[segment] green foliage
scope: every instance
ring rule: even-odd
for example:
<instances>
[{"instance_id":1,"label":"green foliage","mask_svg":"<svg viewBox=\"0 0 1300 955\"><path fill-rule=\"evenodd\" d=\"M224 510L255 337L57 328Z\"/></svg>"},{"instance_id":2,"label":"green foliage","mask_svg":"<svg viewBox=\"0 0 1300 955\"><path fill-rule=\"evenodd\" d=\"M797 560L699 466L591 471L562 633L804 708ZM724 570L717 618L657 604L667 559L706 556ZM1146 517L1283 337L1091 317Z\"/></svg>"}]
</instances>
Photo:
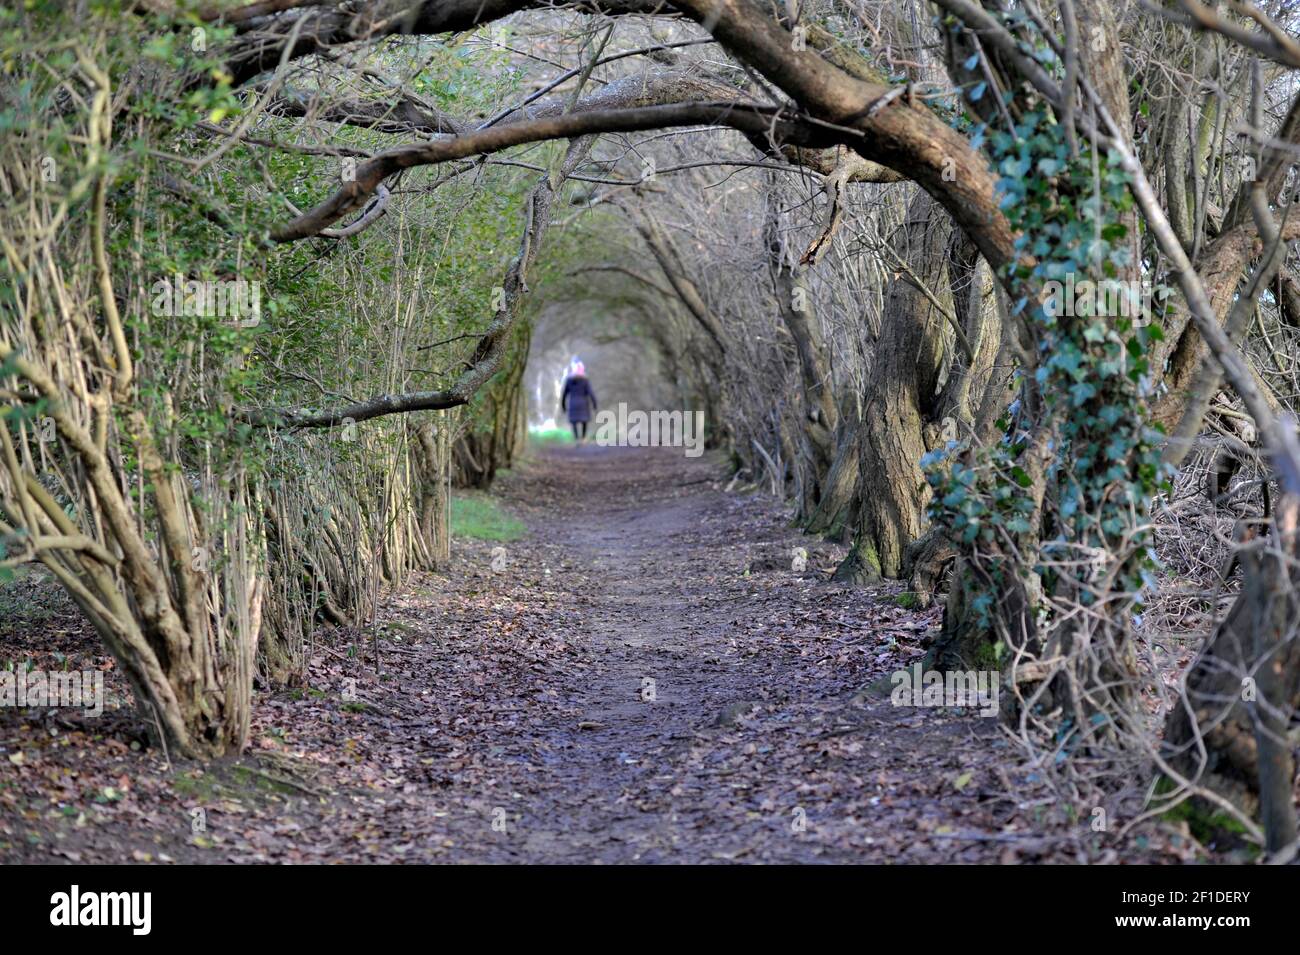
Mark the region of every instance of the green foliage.
<instances>
[{"instance_id":1,"label":"green foliage","mask_svg":"<svg viewBox=\"0 0 1300 955\"><path fill-rule=\"evenodd\" d=\"M497 500L486 495L467 492L461 492L453 495L451 502L451 532L453 536L489 541L506 542L521 539L527 531L523 522L507 512Z\"/></svg>"},{"instance_id":2,"label":"green foliage","mask_svg":"<svg viewBox=\"0 0 1300 955\"><path fill-rule=\"evenodd\" d=\"M1107 587L1137 597L1152 561L1144 524L1151 500L1164 484L1157 446L1160 435L1147 424L1148 348L1161 337L1158 324L1146 325L1134 290L1116 281L1129 270L1127 229L1121 220L1132 202L1126 176L1110 157L1092 153L1086 143L1074 157L1061 127L1045 112L1028 112L1012 131L993 131L987 145L999 174L1000 204L1015 231L1020 258L1009 267L1012 285L1021 291L1011 310L1026 324L1035 344L1033 380L1020 380L1022 395L1039 408L1032 417L1017 401L1014 413L1000 423L1004 438L986 450L957 445L928 456L923 463L934 494L930 513L966 548L1035 555L1041 534L1043 558L1075 558L1084 553L1118 554L1122 566ZM1036 493L1035 441L1042 441L1047 429L1044 509L1040 512ZM1103 595L1085 586L1077 595L1085 604ZM1056 576L1039 565L1049 594ZM987 614L991 601L974 610Z\"/></svg>"},{"instance_id":3,"label":"green foliage","mask_svg":"<svg viewBox=\"0 0 1300 955\"><path fill-rule=\"evenodd\" d=\"M571 430L563 427L555 427L557 428L530 430L529 435L530 439L540 444L561 444L572 443L574 439Z\"/></svg>"},{"instance_id":4,"label":"green foliage","mask_svg":"<svg viewBox=\"0 0 1300 955\"><path fill-rule=\"evenodd\" d=\"M1214 845L1223 843L1225 839L1239 844L1252 856L1258 853L1258 846L1247 841L1248 831L1240 821L1217 806L1199 797L1194 796L1184 799L1162 814L1162 818L1171 823L1185 822L1190 833L1203 845ZM1157 797L1164 797L1181 789L1181 785L1165 776L1159 776L1153 793Z\"/></svg>"},{"instance_id":5,"label":"green foliage","mask_svg":"<svg viewBox=\"0 0 1300 955\"><path fill-rule=\"evenodd\" d=\"M359 236L336 242L304 242L268 248L264 239L274 226L329 196L341 183L339 157L240 144L213 158L220 139L199 124L233 125L260 93L231 87L220 52L234 30L200 19L198 2L182 2L166 15L147 16L116 0L94 3L96 15L110 25L99 62L116 89L131 88L115 125L114 146L97 160L111 174L109 249L119 295L132 304L122 312L134 353L140 407L162 444L174 449L186 469L197 459L255 474L269 465L266 437L243 423L235 409L265 406L316 408L339 403L339 396L446 387L494 311L494 292L517 249L523 198L537 174L513 169L435 167L406 173L402 185L411 198L395 198L388 216ZM411 87L461 116L491 115L524 83L502 48L431 37L417 44L394 44L376 53L383 67L402 74L417 66ZM11 87L23 96L0 106L0 131L16 131L54 159L70 200L67 230L90 229L87 151L62 124L58 84L42 74ZM171 309L159 290L178 281L247 283L260 289L260 322L242 322L225 315ZM49 37L66 35L77 26L65 4L28 4L25 13L0 12L0 32L19 16L38 17ZM394 144L391 135L340 125L331 133L331 146L373 153ZM75 50L53 43L42 54L53 77L76 66ZM390 335L394 314L376 303L395 300L411 305L398 346ZM267 140L293 142L297 121L285 118L260 130ZM533 147L529 161L544 165L562 146ZM436 351L415 352L417 345L451 339ZM141 61L160 82L138 82ZM0 36L31 36L29 24ZM197 175L184 163L205 162ZM128 447L126 466L136 464Z\"/></svg>"}]
</instances>

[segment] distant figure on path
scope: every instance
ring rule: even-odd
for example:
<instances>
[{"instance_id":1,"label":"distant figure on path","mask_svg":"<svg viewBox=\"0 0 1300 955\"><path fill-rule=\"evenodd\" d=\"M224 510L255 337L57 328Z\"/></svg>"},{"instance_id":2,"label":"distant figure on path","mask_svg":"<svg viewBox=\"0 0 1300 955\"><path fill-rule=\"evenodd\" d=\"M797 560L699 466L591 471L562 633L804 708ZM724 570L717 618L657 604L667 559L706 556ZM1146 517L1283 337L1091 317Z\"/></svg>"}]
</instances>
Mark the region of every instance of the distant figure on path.
<instances>
[{"instance_id":1,"label":"distant figure on path","mask_svg":"<svg viewBox=\"0 0 1300 955\"><path fill-rule=\"evenodd\" d=\"M588 422L597 407L597 401L595 393L585 374L585 366L579 361L572 366L572 370L563 387L561 399L561 409L566 411L573 430L575 441L580 444L585 443Z\"/></svg>"}]
</instances>

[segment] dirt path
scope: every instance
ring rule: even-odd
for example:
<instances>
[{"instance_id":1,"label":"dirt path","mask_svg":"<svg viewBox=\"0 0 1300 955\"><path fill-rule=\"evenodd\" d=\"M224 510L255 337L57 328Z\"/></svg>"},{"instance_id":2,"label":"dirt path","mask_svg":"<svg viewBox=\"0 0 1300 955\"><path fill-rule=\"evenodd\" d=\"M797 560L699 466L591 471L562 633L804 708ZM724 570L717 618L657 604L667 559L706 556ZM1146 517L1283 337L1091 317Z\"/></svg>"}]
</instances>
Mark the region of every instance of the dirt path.
<instances>
[{"instance_id":1,"label":"dirt path","mask_svg":"<svg viewBox=\"0 0 1300 955\"><path fill-rule=\"evenodd\" d=\"M0 758L0 858L12 861L806 862L1075 861L1117 857L1084 822L1072 821L1024 775L1009 782L998 767L1016 765L994 721L963 711L893 707L886 692L864 691L921 656L923 637L939 613L903 610L888 589L855 592L827 581L840 552L797 535L771 497L724 491L720 462L670 451L563 447L538 451L494 491L529 526L528 536L495 553L491 543L457 540L448 572L420 577L386 601L376 628L335 633L313 651L305 686L258 695L251 752L235 764L173 767L157 751L139 749L134 712L124 708L91 726L59 715L57 724L3 715L7 761ZM792 548L811 548L806 571L792 570Z\"/></svg>"},{"instance_id":2,"label":"dirt path","mask_svg":"<svg viewBox=\"0 0 1300 955\"><path fill-rule=\"evenodd\" d=\"M783 861L916 861L1035 856L1062 846L1031 831L1000 826L1010 806L986 771L1000 742L994 722L964 714L896 708L858 691L919 655L919 638L937 617L904 612L888 596L848 591L824 582L838 554L814 551L805 574L791 571L791 548L809 544L785 527L771 500L723 492L716 461L690 461L673 451L585 448L552 449L501 483L498 492L531 526L528 539L507 546L505 571L491 570L491 545L460 541L441 610L457 622L442 625L417 593L391 619L416 625L430 658L402 661L417 681L428 680L440 729L426 737L429 752L449 764L432 772L435 792L422 791L393 814L413 858L458 861L614 862ZM399 753L410 741L390 742Z\"/></svg>"}]
</instances>

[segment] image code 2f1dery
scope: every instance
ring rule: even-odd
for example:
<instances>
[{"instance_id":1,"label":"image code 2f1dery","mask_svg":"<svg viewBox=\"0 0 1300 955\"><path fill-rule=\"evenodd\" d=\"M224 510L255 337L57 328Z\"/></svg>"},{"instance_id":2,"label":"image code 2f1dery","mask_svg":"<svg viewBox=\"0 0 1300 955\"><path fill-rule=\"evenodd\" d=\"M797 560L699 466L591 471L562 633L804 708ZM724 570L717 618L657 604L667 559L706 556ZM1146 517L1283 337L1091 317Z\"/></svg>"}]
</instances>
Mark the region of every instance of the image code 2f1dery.
<instances>
[{"instance_id":1,"label":"image code 2f1dery","mask_svg":"<svg viewBox=\"0 0 1300 955\"><path fill-rule=\"evenodd\" d=\"M1213 891L1199 890L1190 891L1173 890L1166 892L1121 892L1121 902L1144 904L1152 906L1164 904L1188 903L1195 904L1246 904L1249 900L1251 891L1237 891L1217 890Z\"/></svg>"}]
</instances>

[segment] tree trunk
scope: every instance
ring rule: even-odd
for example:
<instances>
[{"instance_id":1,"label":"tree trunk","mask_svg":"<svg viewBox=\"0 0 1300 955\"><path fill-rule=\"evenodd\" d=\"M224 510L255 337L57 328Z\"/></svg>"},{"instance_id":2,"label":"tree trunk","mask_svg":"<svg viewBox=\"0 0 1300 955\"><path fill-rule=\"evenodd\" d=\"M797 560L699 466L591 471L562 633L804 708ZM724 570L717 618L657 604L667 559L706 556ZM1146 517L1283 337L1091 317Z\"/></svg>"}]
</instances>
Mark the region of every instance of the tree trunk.
<instances>
[{"instance_id":1,"label":"tree trunk","mask_svg":"<svg viewBox=\"0 0 1300 955\"><path fill-rule=\"evenodd\" d=\"M820 500L803 527L808 534L819 534L834 540L842 540L850 536L856 524L857 500L859 490L860 442L860 429L856 421L842 421L834 459L824 480Z\"/></svg>"},{"instance_id":2,"label":"tree trunk","mask_svg":"<svg viewBox=\"0 0 1300 955\"><path fill-rule=\"evenodd\" d=\"M1169 715L1165 726L1164 757L1174 773L1227 799L1245 815L1261 817L1269 851L1278 851L1296 840L1293 743L1286 736L1291 718L1300 704L1300 570L1298 566L1297 527L1300 502L1287 495L1277 511L1273 537L1247 544L1240 557L1245 574L1242 593L1187 672L1184 694ZM1210 802L1197 800L1197 816L1213 823L1226 822Z\"/></svg>"},{"instance_id":3,"label":"tree trunk","mask_svg":"<svg viewBox=\"0 0 1300 955\"><path fill-rule=\"evenodd\" d=\"M791 460L792 467L798 470L800 491L796 521L807 523L819 505L834 458L834 435L838 418L820 327L812 311L811 296L802 288L789 250L782 235L775 203L770 198L765 231L769 266L779 312L794 342L800 370L801 392L796 418L800 426L799 454Z\"/></svg>"},{"instance_id":4,"label":"tree trunk","mask_svg":"<svg viewBox=\"0 0 1300 955\"><path fill-rule=\"evenodd\" d=\"M901 263L886 295L882 325L864 398L859 440L861 488L857 530L852 552L835 574L837 579L863 584L881 576L895 578L902 575L905 549L922 534L929 491L920 464L927 449L923 432L927 413L936 398L937 380L948 322L942 311L954 306L945 279L952 221L926 193L918 193L910 206L896 245Z\"/></svg>"},{"instance_id":5,"label":"tree trunk","mask_svg":"<svg viewBox=\"0 0 1300 955\"><path fill-rule=\"evenodd\" d=\"M419 526L428 554L430 570L438 570L445 566L450 557L450 497L449 493L450 471L450 449L448 411L435 412L435 420L423 422L416 431L419 448L418 468L420 496Z\"/></svg>"}]
</instances>

